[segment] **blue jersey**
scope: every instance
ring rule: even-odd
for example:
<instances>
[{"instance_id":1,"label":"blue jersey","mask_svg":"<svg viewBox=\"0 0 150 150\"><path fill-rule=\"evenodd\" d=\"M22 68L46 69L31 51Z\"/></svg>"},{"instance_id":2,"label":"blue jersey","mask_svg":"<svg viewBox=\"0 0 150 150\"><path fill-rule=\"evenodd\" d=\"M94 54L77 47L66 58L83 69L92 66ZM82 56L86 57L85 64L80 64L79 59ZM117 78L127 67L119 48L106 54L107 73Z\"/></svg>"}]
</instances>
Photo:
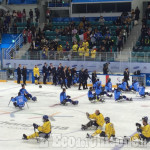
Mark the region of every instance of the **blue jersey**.
<instances>
[{"instance_id":1,"label":"blue jersey","mask_svg":"<svg viewBox=\"0 0 150 150\"><path fill-rule=\"evenodd\" d=\"M22 88L22 90L21 88L19 92L21 93L21 95L25 95L29 94L26 89Z\"/></svg>"},{"instance_id":2,"label":"blue jersey","mask_svg":"<svg viewBox=\"0 0 150 150\"><path fill-rule=\"evenodd\" d=\"M93 92L89 90L88 93L88 98L93 98L95 96L91 93Z\"/></svg>"},{"instance_id":3,"label":"blue jersey","mask_svg":"<svg viewBox=\"0 0 150 150\"><path fill-rule=\"evenodd\" d=\"M62 103L67 97L65 92L61 92L60 97L60 102Z\"/></svg>"},{"instance_id":4,"label":"blue jersey","mask_svg":"<svg viewBox=\"0 0 150 150\"><path fill-rule=\"evenodd\" d=\"M18 103L17 104L17 106L22 107L24 107L25 103L26 101L27 103L27 100L25 96L22 95L18 96L14 98L10 101Z\"/></svg>"},{"instance_id":5,"label":"blue jersey","mask_svg":"<svg viewBox=\"0 0 150 150\"><path fill-rule=\"evenodd\" d=\"M122 83L122 84L118 86L120 88L125 91L127 89L126 86L127 88L127 83L125 82Z\"/></svg>"},{"instance_id":6,"label":"blue jersey","mask_svg":"<svg viewBox=\"0 0 150 150\"><path fill-rule=\"evenodd\" d=\"M114 96L115 100L118 100L121 94L121 92L117 89L115 89L114 92Z\"/></svg>"},{"instance_id":7,"label":"blue jersey","mask_svg":"<svg viewBox=\"0 0 150 150\"><path fill-rule=\"evenodd\" d=\"M108 92L111 92L112 90L112 83L111 82L107 82L105 86L105 90Z\"/></svg>"},{"instance_id":8,"label":"blue jersey","mask_svg":"<svg viewBox=\"0 0 150 150\"><path fill-rule=\"evenodd\" d=\"M95 90L96 94L96 95L100 95L101 91L102 93L102 89L101 85L99 86L97 86Z\"/></svg>"},{"instance_id":9,"label":"blue jersey","mask_svg":"<svg viewBox=\"0 0 150 150\"><path fill-rule=\"evenodd\" d=\"M139 90L139 82L137 81L135 82L134 82L133 86L135 91L138 92Z\"/></svg>"},{"instance_id":10,"label":"blue jersey","mask_svg":"<svg viewBox=\"0 0 150 150\"><path fill-rule=\"evenodd\" d=\"M139 95L143 96L144 94L145 96L145 87L144 86L140 86L139 89Z\"/></svg>"},{"instance_id":11,"label":"blue jersey","mask_svg":"<svg viewBox=\"0 0 150 150\"><path fill-rule=\"evenodd\" d=\"M95 89L97 88L100 83L100 86L102 82L100 81L96 81L93 86L94 90Z\"/></svg>"}]
</instances>

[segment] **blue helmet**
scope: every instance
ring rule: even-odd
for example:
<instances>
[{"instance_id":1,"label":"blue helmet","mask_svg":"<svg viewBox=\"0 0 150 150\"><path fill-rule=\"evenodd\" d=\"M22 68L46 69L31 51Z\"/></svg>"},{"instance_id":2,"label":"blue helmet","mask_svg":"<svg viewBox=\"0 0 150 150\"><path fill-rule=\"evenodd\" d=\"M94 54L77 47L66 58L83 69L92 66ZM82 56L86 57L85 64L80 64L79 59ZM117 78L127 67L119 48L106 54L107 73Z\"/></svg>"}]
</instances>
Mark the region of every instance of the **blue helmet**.
<instances>
[{"instance_id":1,"label":"blue helmet","mask_svg":"<svg viewBox=\"0 0 150 150\"><path fill-rule=\"evenodd\" d=\"M106 123L109 123L110 122L110 118L109 117L105 117L105 119L104 119Z\"/></svg>"},{"instance_id":2,"label":"blue helmet","mask_svg":"<svg viewBox=\"0 0 150 150\"><path fill-rule=\"evenodd\" d=\"M44 121L48 120L49 117L46 115L44 115L43 118Z\"/></svg>"},{"instance_id":3,"label":"blue helmet","mask_svg":"<svg viewBox=\"0 0 150 150\"><path fill-rule=\"evenodd\" d=\"M143 119L142 120L146 122L148 122L148 118L149 117L145 116L141 118Z\"/></svg>"}]
</instances>

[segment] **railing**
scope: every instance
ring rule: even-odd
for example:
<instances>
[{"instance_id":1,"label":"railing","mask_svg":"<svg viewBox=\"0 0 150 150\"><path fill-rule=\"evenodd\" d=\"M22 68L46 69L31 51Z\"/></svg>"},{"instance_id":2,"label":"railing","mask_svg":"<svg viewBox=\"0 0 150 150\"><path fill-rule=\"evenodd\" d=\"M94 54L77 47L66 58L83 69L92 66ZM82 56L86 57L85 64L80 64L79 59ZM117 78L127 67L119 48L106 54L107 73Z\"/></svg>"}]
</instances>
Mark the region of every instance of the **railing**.
<instances>
[{"instance_id":1,"label":"railing","mask_svg":"<svg viewBox=\"0 0 150 150\"><path fill-rule=\"evenodd\" d=\"M139 52L135 54L135 52L130 52L128 49L128 52L96 52L90 51L89 53L77 52L68 51L70 52L63 52L51 51L44 53L41 51L31 51L33 52L28 51L24 54L23 54L20 52L14 51L11 57L11 59L15 59L32 60L56 60L73 61L99 61L116 62L128 62L126 63L135 62L143 62L150 63L150 52ZM18 57L18 55L22 56L23 57ZM7 59L10 59L10 57L7 57Z\"/></svg>"},{"instance_id":2,"label":"railing","mask_svg":"<svg viewBox=\"0 0 150 150\"><path fill-rule=\"evenodd\" d=\"M9 48L4 51L4 55L5 59L11 59L13 57L13 53L17 53L17 52L23 44L23 34L21 33L16 39L13 44L11 44Z\"/></svg>"}]
</instances>

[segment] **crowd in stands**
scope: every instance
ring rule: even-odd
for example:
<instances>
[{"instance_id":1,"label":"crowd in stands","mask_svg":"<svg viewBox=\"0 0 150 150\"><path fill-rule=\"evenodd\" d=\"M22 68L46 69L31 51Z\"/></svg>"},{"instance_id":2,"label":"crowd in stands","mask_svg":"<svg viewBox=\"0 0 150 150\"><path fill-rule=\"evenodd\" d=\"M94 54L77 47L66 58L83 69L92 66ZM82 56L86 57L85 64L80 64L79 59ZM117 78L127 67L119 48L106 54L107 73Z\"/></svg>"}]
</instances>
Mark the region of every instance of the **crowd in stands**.
<instances>
[{"instance_id":1,"label":"crowd in stands","mask_svg":"<svg viewBox=\"0 0 150 150\"><path fill-rule=\"evenodd\" d=\"M143 16L142 23L141 34L136 44L137 47L134 47L134 51L138 51L138 50L142 51L141 50L145 52L147 51L147 48L145 47L150 46L150 5L149 5L146 10L145 13L144 18Z\"/></svg>"},{"instance_id":2,"label":"crowd in stands","mask_svg":"<svg viewBox=\"0 0 150 150\"><path fill-rule=\"evenodd\" d=\"M34 13L32 9L29 12L29 14L26 14L26 10L24 8L23 11L19 11L13 10L12 14L10 11L5 12L4 10L0 10L0 31L1 35L3 33L15 33L13 34L20 33L17 29L18 27L23 26L24 29L25 27L27 32L33 31L32 32L32 33L35 32L31 29L35 27L33 23L34 22L38 22L40 14L40 11L37 9L35 9L35 21L34 18Z\"/></svg>"},{"instance_id":3,"label":"crowd in stands","mask_svg":"<svg viewBox=\"0 0 150 150\"><path fill-rule=\"evenodd\" d=\"M135 19L130 14L122 13L123 14L114 21L105 21L105 18L102 16L100 16L99 20L96 20L93 22L88 21L87 18L83 17L80 22L74 22L74 21L66 23L62 21L60 25L54 22L46 23L44 26L43 31L39 30L38 33L35 38L32 39L31 47L30 47L29 51L32 52L42 51L42 54L43 58L47 59L49 52L60 52L64 51L69 52L74 52L75 55L88 57L95 58L96 54L96 52L110 52L110 53L119 51L121 50L123 46L123 42L126 41L126 40L129 35L131 28L132 21Z\"/></svg>"}]
</instances>

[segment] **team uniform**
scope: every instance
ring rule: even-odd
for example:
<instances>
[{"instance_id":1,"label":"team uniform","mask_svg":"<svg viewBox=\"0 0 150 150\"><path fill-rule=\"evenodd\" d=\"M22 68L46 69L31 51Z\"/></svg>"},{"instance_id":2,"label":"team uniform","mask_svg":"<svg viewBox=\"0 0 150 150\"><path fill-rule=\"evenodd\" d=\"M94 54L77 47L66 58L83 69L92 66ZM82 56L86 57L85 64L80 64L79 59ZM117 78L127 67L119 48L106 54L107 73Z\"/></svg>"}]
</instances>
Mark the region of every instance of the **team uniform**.
<instances>
[{"instance_id":1,"label":"team uniform","mask_svg":"<svg viewBox=\"0 0 150 150\"><path fill-rule=\"evenodd\" d=\"M21 90L19 91L21 95L26 97L28 100L32 99L34 101L38 100L35 98L37 97L31 97L33 96L29 93L28 93L26 89L22 88L23 89L19 89Z\"/></svg>"},{"instance_id":2,"label":"team uniform","mask_svg":"<svg viewBox=\"0 0 150 150\"><path fill-rule=\"evenodd\" d=\"M138 81L134 81L130 87L130 90L133 90L137 92L139 91L139 82Z\"/></svg>"},{"instance_id":3,"label":"team uniform","mask_svg":"<svg viewBox=\"0 0 150 150\"><path fill-rule=\"evenodd\" d=\"M142 124L136 123L137 128L137 132L139 133L134 134L131 138L130 140L132 141L138 139L142 140L146 140L146 142L150 142L150 125L148 123L148 117L143 117L142 119L144 123L143 122L143 126L140 125Z\"/></svg>"},{"instance_id":4,"label":"team uniform","mask_svg":"<svg viewBox=\"0 0 150 150\"><path fill-rule=\"evenodd\" d=\"M49 120L48 121L48 116L46 115L44 115L43 118L44 121L42 122L44 122L42 126L38 126L37 124L33 123L33 127L39 131L37 132L36 132L31 135L27 136L24 134L23 135L23 139L27 139L26 140L35 138L36 137L42 137L46 138L47 137L48 138L51 132L51 124Z\"/></svg>"},{"instance_id":5,"label":"team uniform","mask_svg":"<svg viewBox=\"0 0 150 150\"><path fill-rule=\"evenodd\" d=\"M73 105L77 105L78 103L78 101L72 101L70 98L70 96L66 96L66 92L61 92L60 95L60 103L64 105L68 102L72 103Z\"/></svg>"},{"instance_id":6,"label":"team uniform","mask_svg":"<svg viewBox=\"0 0 150 150\"><path fill-rule=\"evenodd\" d=\"M130 99L128 98L124 95L121 96L121 93L120 88L119 90L118 88L114 90L114 95L115 101L118 101L122 99L129 100L131 101L132 99L131 97Z\"/></svg>"},{"instance_id":7,"label":"team uniform","mask_svg":"<svg viewBox=\"0 0 150 150\"><path fill-rule=\"evenodd\" d=\"M97 116L96 113L92 114L89 114L88 117L89 119L93 119L89 121L86 125L82 125L81 129L84 130L85 130L92 126L96 126L96 128L100 127L101 129L103 127L104 123L104 117L102 113L99 113ZM96 133L98 130L98 129L95 131Z\"/></svg>"},{"instance_id":8,"label":"team uniform","mask_svg":"<svg viewBox=\"0 0 150 150\"><path fill-rule=\"evenodd\" d=\"M108 137L109 140L111 137L115 137L115 132L114 125L112 123L111 124L109 120L107 123L106 119L109 119L110 121L109 117L106 117L105 120L106 124L105 127L105 131L103 131L100 129L96 130L95 133L93 133L90 137L88 133L87 135L87 138L96 136L98 133L100 136L101 137Z\"/></svg>"},{"instance_id":9,"label":"team uniform","mask_svg":"<svg viewBox=\"0 0 150 150\"><path fill-rule=\"evenodd\" d=\"M34 67L33 72L35 80L35 84L37 85L39 81L40 73L39 72L39 68L37 67L38 68Z\"/></svg>"},{"instance_id":10,"label":"team uniform","mask_svg":"<svg viewBox=\"0 0 150 150\"><path fill-rule=\"evenodd\" d=\"M105 87L105 91L110 92L112 92L112 83L110 81L106 83Z\"/></svg>"},{"instance_id":11,"label":"team uniform","mask_svg":"<svg viewBox=\"0 0 150 150\"><path fill-rule=\"evenodd\" d=\"M13 103L15 107L19 107L20 108L24 107L24 106L27 101L26 97L24 95L20 95L14 98L11 98L11 100Z\"/></svg>"},{"instance_id":12,"label":"team uniform","mask_svg":"<svg viewBox=\"0 0 150 150\"><path fill-rule=\"evenodd\" d=\"M140 86L138 90L139 94L141 97L145 97L146 95L150 96L150 93L146 92L145 91L145 87L144 86Z\"/></svg>"},{"instance_id":13,"label":"team uniform","mask_svg":"<svg viewBox=\"0 0 150 150\"><path fill-rule=\"evenodd\" d=\"M112 97L112 93L110 96L106 91L102 90L102 88L101 84L97 84L99 85L96 85L96 89L95 90L96 96L101 96L106 94L108 97Z\"/></svg>"},{"instance_id":14,"label":"team uniform","mask_svg":"<svg viewBox=\"0 0 150 150\"><path fill-rule=\"evenodd\" d=\"M127 82L124 81L119 85L118 86L121 90L126 91L128 90L127 86Z\"/></svg>"}]
</instances>

